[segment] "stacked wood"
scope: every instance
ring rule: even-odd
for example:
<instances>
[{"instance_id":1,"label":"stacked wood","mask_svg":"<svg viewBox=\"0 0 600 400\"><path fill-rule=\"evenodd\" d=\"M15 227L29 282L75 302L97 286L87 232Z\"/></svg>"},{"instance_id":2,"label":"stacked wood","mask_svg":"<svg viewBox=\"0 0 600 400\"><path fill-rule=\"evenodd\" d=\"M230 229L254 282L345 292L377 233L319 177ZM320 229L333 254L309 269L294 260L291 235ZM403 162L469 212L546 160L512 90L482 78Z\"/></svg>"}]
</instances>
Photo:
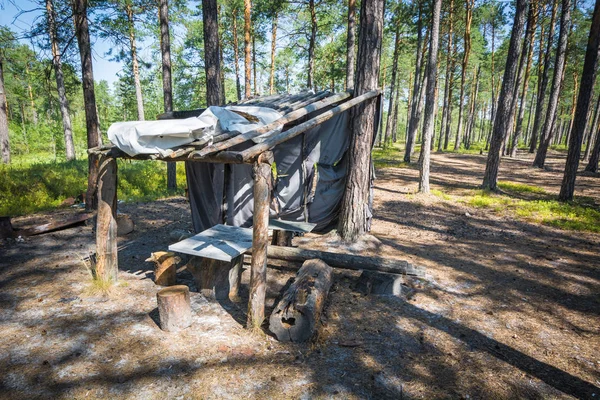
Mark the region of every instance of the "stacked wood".
<instances>
[{"instance_id":1,"label":"stacked wood","mask_svg":"<svg viewBox=\"0 0 600 400\"><path fill-rule=\"evenodd\" d=\"M322 260L334 268L338 268L354 270L368 270L398 274L411 275L421 277L425 277L425 268L412 265L406 261L376 257L364 256L342 253L337 253L289 247L275 246L269 246L267 252L269 258L296 262L302 262L306 260L317 258Z\"/></svg>"},{"instance_id":2,"label":"stacked wood","mask_svg":"<svg viewBox=\"0 0 600 400\"><path fill-rule=\"evenodd\" d=\"M148 262L155 262L155 267L154 271L155 277L155 284L163 286L171 286L176 284L176 266L182 260L172 252L159 251L151 253L151 257L145 260Z\"/></svg>"},{"instance_id":3,"label":"stacked wood","mask_svg":"<svg viewBox=\"0 0 600 400\"><path fill-rule=\"evenodd\" d=\"M222 261L214 259L192 256L186 267L193 275L199 292L208 298L219 300L224 300L228 299L233 302L239 302L239 291L243 261L243 254L232 259L232 261Z\"/></svg>"},{"instance_id":4,"label":"stacked wood","mask_svg":"<svg viewBox=\"0 0 600 400\"><path fill-rule=\"evenodd\" d=\"M157 299L160 323L160 328L165 331L170 332L176 332L190 326L192 322L189 288L184 285L176 285L160 290L157 294Z\"/></svg>"},{"instance_id":5,"label":"stacked wood","mask_svg":"<svg viewBox=\"0 0 600 400\"><path fill-rule=\"evenodd\" d=\"M269 322L269 330L276 335L279 341L304 342L312 338L317 331L320 324L320 318L330 288L332 284L333 269L321 260L313 259L305 261L298 272L295 280L286 291L271 315Z\"/></svg>"}]
</instances>

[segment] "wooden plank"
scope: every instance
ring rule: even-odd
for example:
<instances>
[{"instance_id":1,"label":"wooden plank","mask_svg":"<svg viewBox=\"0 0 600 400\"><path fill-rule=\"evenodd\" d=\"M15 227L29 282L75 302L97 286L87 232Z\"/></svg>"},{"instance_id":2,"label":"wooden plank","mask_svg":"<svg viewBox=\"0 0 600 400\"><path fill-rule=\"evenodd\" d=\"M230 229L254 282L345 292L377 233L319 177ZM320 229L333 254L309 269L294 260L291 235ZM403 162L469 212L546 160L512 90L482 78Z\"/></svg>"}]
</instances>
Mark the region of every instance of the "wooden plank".
<instances>
[{"instance_id":1,"label":"wooden plank","mask_svg":"<svg viewBox=\"0 0 600 400\"><path fill-rule=\"evenodd\" d=\"M117 230L117 164L115 159L111 157L102 157L100 160L100 165L98 177L98 203L96 237L96 278L105 281L117 281L118 265Z\"/></svg>"},{"instance_id":2,"label":"wooden plank","mask_svg":"<svg viewBox=\"0 0 600 400\"><path fill-rule=\"evenodd\" d=\"M310 259L321 259L329 265L336 268L355 270L368 270L425 277L426 272L425 268L412 265L406 261L393 259L367 256L362 256L344 253L337 253L289 247L275 246L268 246L268 257L271 258L296 262L303 262Z\"/></svg>"},{"instance_id":3,"label":"wooden plank","mask_svg":"<svg viewBox=\"0 0 600 400\"><path fill-rule=\"evenodd\" d=\"M268 152L267 154L262 154L257 160L254 166L254 203L251 270L247 325L247 329L259 330L264 320L265 314L266 279L267 254L268 242L268 229L272 182L272 175L271 164L273 161L272 153Z\"/></svg>"},{"instance_id":4,"label":"wooden plank","mask_svg":"<svg viewBox=\"0 0 600 400\"><path fill-rule=\"evenodd\" d=\"M281 143L286 141L324 122L356 105L380 95L381 90L373 90L339 105L323 113L316 117L309 120L290 129L271 136L250 148L239 153L240 161L245 162L249 161L266 151ZM325 101L332 99L334 96L324 100ZM291 112L289 115L295 114Z\"/></svg>"},{"instance_id":5,"label":"wooden plank","mask_svg":"<svg viewBox=\"0 0 600 400\"><path fill-rule=\"evenodd\" d=\"M351 96L347 92L332 96L304 107L288 114L271 123L254 130L238 135L228 140L207 147L203 149L190 154L190 158L195 159L201 159L207 156L230 147L247 141L285 125L298 119L310 113L331 105Z\"/></svg>"},{"instance_id":6,"label":"wooden plank","mask_svg":"<svg viewBox=\"0 0 600 400\"><path fill-rule=\"evenodd\" d=\"M283 230L293 232L306 233L311 232L317 224L305 222L293 221L288 221L277 219L269 219L269 229Z\"/></svg>"},{"instance_id":7,"label":"wooden plank","mask_svg":"<svg viewBox=\"0 0 600 400\"><path fill-rule=\"evenodd\" d=\"M169 250L191 255L223 261L230 261L252 248L252 229L225 225L217 225L198 234L169 246Z\"/></svg>"}]
</instances>

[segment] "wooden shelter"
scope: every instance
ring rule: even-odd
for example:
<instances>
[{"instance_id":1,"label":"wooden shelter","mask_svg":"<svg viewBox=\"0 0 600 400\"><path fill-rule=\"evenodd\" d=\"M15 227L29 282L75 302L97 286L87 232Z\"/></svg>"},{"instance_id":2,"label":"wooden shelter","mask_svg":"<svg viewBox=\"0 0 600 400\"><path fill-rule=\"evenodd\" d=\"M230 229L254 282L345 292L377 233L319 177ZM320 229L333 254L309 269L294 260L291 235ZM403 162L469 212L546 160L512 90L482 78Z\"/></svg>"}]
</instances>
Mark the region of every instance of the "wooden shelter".
<instances>
[{"instance_id":1,"label":"wooden shelter","mask_svg":"<svg viewBox=\"0 0 600 400\"><path fill-rule=\"evenodd\" d=\"M97 189L98 199L98 210L96 236L96 275L102 279L116 280L118 267L116 210L117 200L117 158L142 160L185 161L215 163L252 164L254 173L254 210L252 232L252 247L250 293L248 309L248 327L259 327L264 319L264 304L266 288L266 274L269 213L272 184L272 171L273 155L271 151L274 147L311 129L363 102L372 101L382 94L377 89L356 97L347 92L336 94L326 91L293 95L277 95L260 97L239 102L238 106L257 106L273 108L284 115L272 123L242 134L238 132L226 132L208 139L200 139L189 144L175 148L166 156L158 154L149 154L130 156L113 145L89 149L88 153L99 155L99 169ZM232 146L249 141L256 137L272 131L278 128L283 128L279 133L273 133L260 142L242 151L231 151ZM158 119L173 119L186 118L199 115L203 110L175 111L160 115Z\"/></svg>"}]
</instances>

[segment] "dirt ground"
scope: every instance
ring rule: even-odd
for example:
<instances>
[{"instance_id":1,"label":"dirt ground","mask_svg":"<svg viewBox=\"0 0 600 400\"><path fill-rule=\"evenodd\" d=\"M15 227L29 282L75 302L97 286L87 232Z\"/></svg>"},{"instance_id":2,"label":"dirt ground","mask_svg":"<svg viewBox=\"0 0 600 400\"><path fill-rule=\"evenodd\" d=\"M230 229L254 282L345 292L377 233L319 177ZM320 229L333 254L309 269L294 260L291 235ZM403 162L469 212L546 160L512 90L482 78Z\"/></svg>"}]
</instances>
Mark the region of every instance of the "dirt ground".
<instances>
[{"instance_id":1,"label":"dirt ground","mask_svg":"<svg viewBox=\"0 0 600 400\"><path fill-rule=\"evenodd\" d=\"M282 344L267 334L251 334L243 328L246 303L219 303L197 294L190 273L180 267L178 281L192 288L193 325L180 333L165 333L157 327L156 294L159 288L152 281L152 265L144 261L153 251L166 250L172 230L190 228L188 205L182 197L142 204L122 204L119 209L136 220L136 231L120 239L120 281L108 297L93 292L84 259L94 249L92 227L82 226L15 241L0 241L0 399L120 399L307 398L374 399L450 398L475 399L600 398L600 235L561 230L516 219L506 213L477 209L433 196L414 196L419 172L409 168L386 168L377 171L372 239L347 251L406 260L427 268L427 279L405 279L402 297L365 296L354 290L359 273L337 270L324 315L322 331L315 342L308 344ZM433 154L432 186L449 194L474 189L480 182L486 157L477 155ZM549 193L557 192L561 177L561 159L553 156L546 171L533 170L527 160L503 160L500 179L544 187ZM268 308L294 271L287 268L269 268ZM337 243L331 234L324 239L313 234L294 240L297 246L335 249ZM600 201L599 176L579 177L577 192ZM248 270L243 275L243 297L247 299ZM15 225L27 223L27 219L16 219Z\"/></svg>"}]
</instances>

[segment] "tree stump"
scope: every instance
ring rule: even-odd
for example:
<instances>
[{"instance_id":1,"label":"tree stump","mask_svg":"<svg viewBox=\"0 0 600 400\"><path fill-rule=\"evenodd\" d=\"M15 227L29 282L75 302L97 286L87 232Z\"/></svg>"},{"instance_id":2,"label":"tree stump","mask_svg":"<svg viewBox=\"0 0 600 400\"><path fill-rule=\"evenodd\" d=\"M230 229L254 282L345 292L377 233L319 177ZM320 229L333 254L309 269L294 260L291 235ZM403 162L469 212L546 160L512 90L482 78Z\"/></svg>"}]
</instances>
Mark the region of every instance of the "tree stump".
<instances>
[{"instance_id":1,"label":"tree stump","mask_svg":"<svg viewBox=\"0 0 600 400\"><path fill-rule=\"evenodd\" d=\"M154 271L155 277L155 284L163 286L171 286L176 284L176 266L182 260L171 252L161 251L152 253L150 258L146 259L147 262L155 262L155 267Z\"/></svg>"},{"instance_id":2,"label":"tree stump","mask_svg":"<svg viewBox=\"0 0 600 400\"><path fill-rule=\"evenodd\" d=\"M8 217L0 216L0 239L4 239L6 238L13 237L14 231L11 222L10 217Z\"/></svg>"},{"instance_id":3,"label":"tree stump","mask_svg":"<svg viewBox=\"0 0 600 400\"><path fill-rule=\"evenodd\" d=\"M134 231L135 227L134 221L132 219L129 215L123 214L118 214L117 217L117 236L124 236Z\"/></svg>"},{"instance_id":4,"label":"tree stump","mask_svg":"<svg viewBox=\"0 0 600 400\"><path fill-rule=\"evenodd\" d=\"M325 301L332 283L333 269L321 260L314 259L305 261L298 272L295 280L286 291L270 316L269 325L270 331L274 333L279 341L303 342L311 339L317 330Z\"/></svg>"},{"instance_id":5,"label":"tree stump","mask_svg":"<svg viewBox=\"0 0 600 400\"><path fill-rule=\"evenodd\" d=\"M200 257L192 257L186 267L193 274L198 290L206 297L218 300L224 300L228 299L234 302L239 301L239 290L241 278L243 259L243 255L233 258L230 262Z\"/></svg>"},{"instance_id":6,"label":"tree stump","mask_svg":"<svg viewBox=\"0 0 600 400\"><path fill-rule=\"evenodd\" d=\"M192 322L189 288L184 285L176 285L160 290L157 294L157 299L160 323L161 329L168 332L176 332L190 326Z\"/></svg>"}]
</instances>

